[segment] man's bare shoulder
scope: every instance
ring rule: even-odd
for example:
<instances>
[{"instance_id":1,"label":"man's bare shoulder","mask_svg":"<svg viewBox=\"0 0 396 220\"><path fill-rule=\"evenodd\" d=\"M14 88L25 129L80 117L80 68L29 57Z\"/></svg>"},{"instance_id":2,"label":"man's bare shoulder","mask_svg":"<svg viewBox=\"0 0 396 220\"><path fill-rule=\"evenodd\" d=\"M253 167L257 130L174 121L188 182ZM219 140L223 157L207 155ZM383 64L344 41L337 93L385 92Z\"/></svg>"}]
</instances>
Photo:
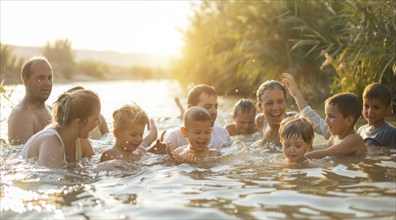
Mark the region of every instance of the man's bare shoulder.
<instances>
[{"instance_id":1,"label":"man's bare shoulder","mask_svg":"<svg viewBox=\"0 0 396 220\"><path fill-rule=\"evenodd\" d=\"M14 122L21 121L28 122L33 120L31 112L26 106L19 104L18 105L14 107L10 114L8 118L8 123L12 123Z\"/></svg>"}]
</instances>

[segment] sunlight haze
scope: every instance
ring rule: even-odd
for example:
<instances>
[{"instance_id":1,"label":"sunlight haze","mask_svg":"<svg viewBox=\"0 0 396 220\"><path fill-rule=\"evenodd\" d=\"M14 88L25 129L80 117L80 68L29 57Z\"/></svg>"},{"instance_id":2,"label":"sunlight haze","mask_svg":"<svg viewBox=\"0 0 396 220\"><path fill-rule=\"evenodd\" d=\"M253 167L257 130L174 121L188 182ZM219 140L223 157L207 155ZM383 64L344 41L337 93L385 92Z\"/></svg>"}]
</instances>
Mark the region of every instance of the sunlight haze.
<instances>
[{"instance_id":1,"label":"sunlight haze","mask_svg":"<svg viewBox=\"0 0 396 220\"><path fill-rule=\"evenodd\" d=\"M71 40L73 49L106 50L110 50L127 53L151 53L167 55L178 55L182 44L182 34L178 29L184 29L188 23L188 18L191 14L191 1L53 1L15 1L1 0L1 43L18 46L44 47L47 42L54 42L61 39Z\"/></svg>"}]
</instances>

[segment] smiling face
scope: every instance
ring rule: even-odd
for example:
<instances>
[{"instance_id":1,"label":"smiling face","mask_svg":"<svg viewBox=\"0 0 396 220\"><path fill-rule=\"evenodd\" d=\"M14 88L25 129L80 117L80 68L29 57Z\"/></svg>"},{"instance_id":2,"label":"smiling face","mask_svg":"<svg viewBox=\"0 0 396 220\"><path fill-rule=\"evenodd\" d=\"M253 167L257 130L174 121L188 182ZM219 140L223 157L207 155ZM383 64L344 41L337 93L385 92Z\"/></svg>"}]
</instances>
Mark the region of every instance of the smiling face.
<instances>
[{"instance_id":1,"label":"smiling face","mask_svg":"<svg viewBox=\"0 0 396 220\"><path fill-rule=\"evenodd\" d=\"M211 121L209 120L203 121L199 121L191 120L189 123L188 128L182 127L181 130L183 136L187 138L189 143L192 150L197 151L202 151L208 149L208 146L210 142L212 128L211 127Z\"/></svg>"},{"instance_id":2,"label":"smiling face","mask_svg":"<svg viewBox=\"0 0 396 220\"><path fill-rule=\"evenodd\" d=\"M259 106L266 119L270 126L272 126L279 125L281 121L285 118L285 115L287 107L287 103L285 95L281 90L275 88L273 89L268 89L264 91L260 98L260 101Z\"/></svg>"},{"instance_id":3,"label":"smiling face","mask_svg":"<svg viewBox=\"0 0 396 220\"><path fill-rule=\"evenodd\" d=\"M114 135L116 138L116 146L124 151L131 152L135 151L141 144L142 143L145 124L134 124L132 128L122 129L120 130L114 129Z\"/></svg>"},{"instance_id":4,"label":"smiling face","mask_svg":"<svg viewBox=\"0 0 396 220\"><path fill-rule=\"evenodd\" d=\"M351 116L344 118L344 117L338 110L336 106L326 103L325 106L325 111L326 117L325 121L329 128L331 134L334 135L338 135L340 139L341 139L347 135L350 131L351 126L353 126L353 120L354 122L353 116Z\"/></svg>"},{"instance_id":5,"label":"smiling face","mask_svg":"<svg viewBox=\"0 0 396 220\"><path fill-rule=\"evenodd\" d=\"M389 105L385 105L381 100L377 99L371 99L365 98L363 101L363 115L364 117L367 121L369 125L374 127L375 128L379 127L381 125L385 122L385 119L386 115L390 115L392 112L392 107Z\"/></svg>"},{"instance_id":6,"label":"smiling face","mask_svg":"<svg viewBox=\"0 0 396 220\"><path fill-rule=\"evenodd\" d=\"M245 135L252 134L255 130L256 125L255 124L255 112L252 110L243 112L243 110L241 109L239 109L234 117L235 125L236 130L240 132L240 134Z\"/></svg>"},{"instance_id":7,"label":"smiling face","mask_svg":"<svg viewBox=\"0 0 396 220\"><path fill-rule=\"evenodd\" d=\"M301 136L299 135L293 135L281 140L283 152L286 157L288 158L289 162L294 163L300 163L306 160L305 156L304 156L307 151L307 149L310 149L310 144L305 142Z\"/></svg>"},{"instance_id":8,"label":"smiling face","mask_svg":"<svg viewBox=\"0 0 396 220\"><path fill-rule=\"evenodd\" d=\"M32 63L30 67L30 77L24 76L23 77L27 93L31 98L44 103L49 97L51 93L52 89L52 80L53 76L51 67L46 61L37 60Z\"/></svg>"}]
</instances>

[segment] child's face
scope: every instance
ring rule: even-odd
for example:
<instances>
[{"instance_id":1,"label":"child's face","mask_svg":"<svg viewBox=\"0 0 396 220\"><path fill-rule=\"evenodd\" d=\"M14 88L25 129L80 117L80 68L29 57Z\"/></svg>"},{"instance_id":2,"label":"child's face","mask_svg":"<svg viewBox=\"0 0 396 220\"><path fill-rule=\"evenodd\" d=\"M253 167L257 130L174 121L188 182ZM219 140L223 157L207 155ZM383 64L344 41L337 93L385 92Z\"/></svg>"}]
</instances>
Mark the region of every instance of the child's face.
<instances>
[{"instance_id":1,"label":"child's face","mask_svg":"<svg viewBox=\"0 0 396 220\"><path fill-rule=\"evenodd\" d=\"M210 95L206 93L202 93L199 97L199 101L197 106L199 106L205 108L210 114L212 120L212 124L214 124L215 121L217 116L217 109L218 107L217 96L213 95Z\"/></svg>"},{"instance_id":2,"label":"child's face","mask_svg":"<svg viewBox=\"0 0 396 220\"><path fill-rule=\"evenodd\" d=\"M307 149L310 149L310 144L305 142L300 135L291 135L291 137L281 140L283 152L286 157L288 158L289 162L296 163L300 163L306 160L305 156L304 156L307 151Z\"/></svg>"},{"instance_id":3,"label":"child's face","mask_svg":"<svg viewBox=\"0 0 396 220\"><path fill-rule=\"evenodd\" d=\"M265 91L264 91L263 95L260 98L260 108L265 117L269 124L273 125L277 125L285 118L285 114L287 107L287 102L285 98L285 95L281 90L277 89L269 89Z\"/></svg>"},{"instance_id":4,"label":"child's face","mask_svg":"<svg viewBox=\"0 0 396 220\"><path fill-rule=\"evenodd\" d=\"M325 104L325 111L326 117L325 121L329 128L330 132L332 135L345 136L349 133L351 124L351 117L344 118L344 117L338 110L335 106L329 104Z\"/></svg>"},{"instance_id":5,"label":"child's face","mask_svg":"<svg viewBox=\"0 0 396 220\"><path fill-rule=\"evenodd\" d=\"M386 115L390 114L392 110L390 106L386 106L383 102L377 99L368 99L366 97L363 101L363 115L366 120L370 126L378 127L384 123Z\"/></svg>"},{"instance_id":6,"label":"child's face","mask_svg":"<svg viewBox=\"0 0 396 220\"><path fill-rule=\"evenodd\" d=\"M235 117L234 118L235 124L235 128L243 135L252 134L256 126L255 123L255 114L253 110L243 112L240 108L237 112Z\"/></svg>"},{"instance_id":7,"label":"child's face","mask_svg":"<svg viewBox=\"0 0 396 220\"><path fill-rule=\"evenodd\" d=\"M91 131L97 126L101 123L100 116L100 108L97 108L91 116L90 116L85 120L84 120L82 128L81 128L79 137L82 138L88 138L89 132Z\"/></svg>"},{"instance_id":8,"label":"child's face","mask_svg":"<svg viewBox=\"0 0 396 220\"><path fill-rule=\"evenodd\" d=\"M140 145L142 143L144 130L145 126L144 124L136 124L131 128L119 130L118 132L115 132L116 140L116 145L124 150L124 151L131 152L135 151Z\"/></svg>"},{"instance_id":9,"label":"child's face","mask_svg":"<svg viewBox=\"0 0 396 220\"><path fill-rule=\"evenodd\" d=\"M211 136L211 121L191 121L188 128L186 128L186 136L189 142L189 143L193 150L198 151L206 150L208 145L209 145Z\"/></svg>"}]
</instances>

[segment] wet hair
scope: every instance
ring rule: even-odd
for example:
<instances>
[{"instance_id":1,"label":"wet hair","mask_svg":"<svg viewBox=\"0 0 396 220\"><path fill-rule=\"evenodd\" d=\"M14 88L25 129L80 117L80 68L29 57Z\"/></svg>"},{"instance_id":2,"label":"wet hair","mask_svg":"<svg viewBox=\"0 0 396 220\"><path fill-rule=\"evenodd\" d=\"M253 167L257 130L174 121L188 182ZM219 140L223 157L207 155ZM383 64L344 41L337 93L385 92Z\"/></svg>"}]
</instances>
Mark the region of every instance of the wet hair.
<instances>
[{"instance_id":1,"label":"wet hair","mask_svg":"<svg viewBox=\"0 0 396 220\"><path fill-rule=\"evenodd\" d=\"M241 110L242 113L249 112L253 111L254 115L256 114L256 108L252 101L251 101L248 99L241 98L235 105L234 108L233 116L236 117L239 110Z\"/></svg>"},{"instance_id":2,"label":"wet hair","mask_svg":"<svg viewBox=\"0 0 396 220\"><path fill-rule=\"evenodd\" d=\"M378 83L372 83L365 87L363 94L363 99L375 99L380 101L387 106L391 105L392 95L391 91L390 90L386 85Z\"/></svg>"},{"instance_id":3,"label":"wet hair","mask_svg":"<svg viewBox=\"0 0 396 220\"><path fill-rule=\"evenodd\" d=\"M187 130L189 127L191 122L193 121L200 122L211 121L211 117L210 114L205 108L197 106L193 106L193 107L187 109L183 117L184 126Z\"/></svg>"},{"instance_id":4,"label":"wet hair","mask_svg":"<svg viewBox=\"0 0 396 220\"><path fill-rule=\"evenodd\" d=\"M344 118L351 116L355 117L354 118L354 124L353 122L354 125L361 115L362 111L362 103L358 96L352 93L351 93L345 92L347 93L340 93L332 96L325 100L325 104L331 105L336 107L337 109L341 114Z\"/></svg>"},{"instance_id":5,"label":"wet hair","mask_svg":"<svg viewBox=\"0 0 396 220\"><path fill-rule=\"evenodd\" d=\"M192 106L197 106L200 100L199 101L199 96L203 93L207 94L210 96L217 96L217 93L214 87L204 84L200 84L195 86L189 91L187 99L187 104L189 104Z\"/></svg>"},{"instance_id":6,"label":"wet hair","mask_svg":"<svg viewBox=\"0 0 396 220\"><path fill-rule=\"evenodd\" d=\"M35 56L31 58L24 63L21 69L21 77L24 78L22 77L30 78L32 72L31 69L32 64L36 62L45 62L52 68L49 62L46 57L42 56Z\"/></svg>"},{"instance_id":7,"label":"wet hair","mask_svg":"<svg viewBox=\"0 0 396 220\"><path fill-rule=\"evenodd\" d=\"M256 93L257 99L260 104L261 102L261 97L264 93L267 90L278 89L282 91L284 95L284 96L286 100L286 89L284 85L280 82L275 80L270 80L266 81L259 86L259 88Z\"/></svg>"},{"instance_id":8,"label":"wet hair","mask_svg":"<svg viewBox=\"0 0 396 220\"><path fill-rule=\"evenodd\" d=\"M67 90L67 92L73 92L79 90L84 89L84 87L80 86L75 86Z\"/></svg>"},{"instance_id":9,"label":"wet hair","mask_svg":"<svg viewBox=\"0 0 396 220\"><path fill-rule=\"evenodd\" d=\"M64 127L68 125L72 120L77 119L85 120L94 113L96 109L100 108L100 100L97 94L90 90L83 89L72 92L65 92L59 96L57 100L54 102L52 112L52 120L55 125L60 127Z\"/></svg>"},{"instance_id":10,"label":"wet hair","mask_svg":"<svg viewBox=\"0 0 396 220\"><path fill-rule=\"evenodd\" d=\"M147 115L143 109L135 103L130 103L132 104L126 104L121 107L113 112L114 125L114 129L120 130L124 130L133 128L135 124L138 124L149 125L149 119Z\"/></svg>"},{"instance_id":11,"label":"wet hair","mask_svg":"<svg viewBox=\"0 0 396 220\"><path fill-rule=\"evenodd\" d=\"M312 151L312 145L314 137L314 131L313 126L310 120L303 116L297 115L298 116L293 116L283 119L281 123L280 122L279 132L279 136L280 140L282 140L290 138L295 135L301 136L301 137L304 141L310 145L310 148L305 150L310 151Z\"/></svg>"}]
</instances>

